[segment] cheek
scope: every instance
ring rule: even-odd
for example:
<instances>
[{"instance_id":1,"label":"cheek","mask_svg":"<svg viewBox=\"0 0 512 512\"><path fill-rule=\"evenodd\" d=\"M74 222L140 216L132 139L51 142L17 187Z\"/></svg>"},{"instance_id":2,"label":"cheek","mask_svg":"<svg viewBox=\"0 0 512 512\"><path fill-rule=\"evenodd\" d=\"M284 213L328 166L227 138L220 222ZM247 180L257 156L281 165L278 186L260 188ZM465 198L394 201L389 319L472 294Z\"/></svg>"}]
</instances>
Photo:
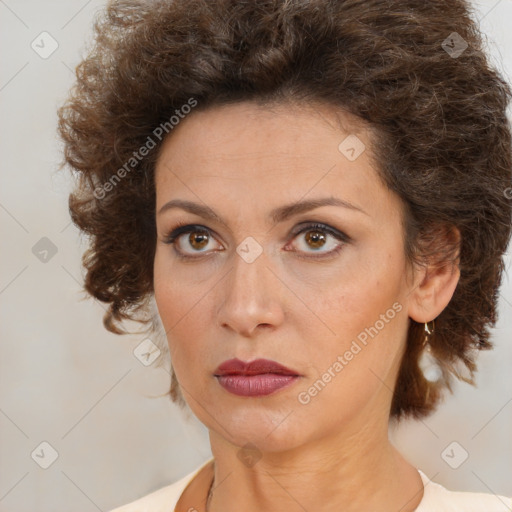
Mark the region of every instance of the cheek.
<instances>
[{"instance_id":1,"label":"cheek","mask_svg":"<svg viewBox=\"0 0 512 512\"><path fill-rule=\"evenodd\" d=\"M380 393L389 394L393 387L395 372L398 368L407 322L407 316L398 301L391 303L381 300L373 302L367 298L358 302L357 315L341 307L336 316L326 317L326 322L337 334L333 337L316 337L314 350L309 350L305 357L310 362L308 378L298 391L298 403L308 405L304 410L315 416L330 415L335 423L346 421L351 415L356 413ZM379 316L384 314L384 320Z\"/></svg>"},{"instance_id":2,"label":"cheek","mask_svg":"<svg viewBox=\"0 0 512 512\"><path fill-rule=\"evenodd\" d=\"M338 356L346 356L343 371L345 377L336 379L340 381L346 379L349 386L364 386L365 380L360 378L363 373L365 377L371 376L370 369L377 375L385 377L390 371L399 356L407 328L407 317L404 313L406 309L403 303L404 291L402 265L399 254L394 258L389 254L365 261L363 256L346 269L342 270L330 280L330 286L312 286L309 292L310 301L308 305L315 314L303 328L305 339L315 339L314 348L309 347L307 355L309 361L314 362L315 373L323 373L336 361Z\"/></svg>"},{"instance_id":3,"label":"cheek","mask_svg":"<svg viewBox=\"0 0 512 512\"><path fill-rule=\"evenodd\" d=\"M201 347L197 346L201 339L200 333L208 332L203 308L206 297L200 300L202 294L190 283L186 283L175 278L179 273L174 269L169 267L169 261L156 252L154 268L154 295L160 317L165 330L172 360L175 368L185 356L190 357L199 354Z\"/></svg>"},{"instance_id":4,"label":"cheek","mask_svg":"<svg viewBox=\"0 0 512 512\"><path fill-rule=\"evenodd\" d=\"M400 302L403 295L403 273L401 269L401 262L398 257L394 260L391 255L381 257L379 252L379 257L365 258L363 254L358 255L351 264L331 273L329 277L318 277L305 293L311 298L308 304L311 308L331 329L338 336L345 338L349 335L354 335L375 323L381 315L386 313L396 301Z\"/></svg>"},{"instance_id":5,"label":"cheek","mask_svg":"<svg viewBox=\"0 0 512 512\"><path fill-rule=\"evenodd\" d=\"M173 249L166 247L164 248L157 248L154 263L154 288L155 300L157 303L162 321L166 323L166 330L175 325L179 326L178 322L186 321L187 313L192 310L199 297L204 294L204 285L201 293L200 291L201 285L192 279L197 273L188 268L180 268L176 258L170 257L167 251Z\"/></svg>"}]
</instances>

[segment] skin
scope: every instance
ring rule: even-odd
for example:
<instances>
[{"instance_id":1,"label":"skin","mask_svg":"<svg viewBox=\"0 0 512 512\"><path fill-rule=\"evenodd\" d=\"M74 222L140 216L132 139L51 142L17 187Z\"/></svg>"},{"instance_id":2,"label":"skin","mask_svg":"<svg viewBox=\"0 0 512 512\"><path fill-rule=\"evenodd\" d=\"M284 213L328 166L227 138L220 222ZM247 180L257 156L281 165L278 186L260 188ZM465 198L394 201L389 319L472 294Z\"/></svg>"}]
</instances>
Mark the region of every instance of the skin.
<instances>
[{"instance_id":1,"label":"skin","mask_svg":"<svg viewBox=\"0 0 512 512\"><path fill-rule=\"evenodd\" d=\"M157 237L154 271L155 300L167 335L173 366L184 396L195 415L209 430L214 466L207 466L181 497L176 510L204 510L207 489L215 475L215 487L209 508L211 512L301 511L368 510L412 512L423 497L423 486L417 470L393 447L388 438L389 411L410 317L421 323L434 319L449 302L459 278L458 268L436 269L409 265L405 258L401 200L379 180L370 153L371 132L353 117L326 104L259 106L250 101L190 113L164 141L155 169ZM260 357L274 360L300 373L298 381L272 395L256 398L235 396L220 386L213 373L221 362L236 357L247 362ZM379 331L307 404L299 403L298 394L309 389L365 329L371 326L397 303L402 307ZM306 211L273 225L268 216L272 209L304 199L337 197L357 207L325 206ZM324 231L324 245L314 245L307 236L318 232L315 228L294 236L292 228L307 222L320 222L351 237L343 243ZM176 198L210 206L226 224L175 207L158 213L164 204ZM184 234L172 245L163 242L179 221L208 228L207 239ZM337 147L350 134L356 134L367 149L352 162ZM247 237L253 237L264 251L250 264L235 251ZM260 460L250 467L237 456L247 442L255 446ZM342 251L316 260L313 255L325 254L339 246ZM187 261L179 258L176 250L198 258Z\"/></svg>"}]
</instances>

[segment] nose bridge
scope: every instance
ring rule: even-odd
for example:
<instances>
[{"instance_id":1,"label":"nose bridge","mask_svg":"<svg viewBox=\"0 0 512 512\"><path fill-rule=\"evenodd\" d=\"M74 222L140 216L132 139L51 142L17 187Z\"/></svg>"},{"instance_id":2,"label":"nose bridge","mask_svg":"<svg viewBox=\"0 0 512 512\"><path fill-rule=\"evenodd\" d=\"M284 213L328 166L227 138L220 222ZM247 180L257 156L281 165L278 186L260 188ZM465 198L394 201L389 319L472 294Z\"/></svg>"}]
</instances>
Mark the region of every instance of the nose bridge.
<instances>
[{"instance_id":1,"label":"nose bridge","mask_svg":"<svg viewBox=\"0 0 512 512\"><path fill-rule=\"evenodd\" d=\"M219 322L225 326L229 326L238 332L248 334L259 324L273 324L279 321L281 316L281 306L279 302L278 287L275 277L268 267L269 263L265 253L256 254L256 246L250 240L242 242L237 248L237 252L233 256L232 268L225 280L222 290L222 297L219 312Z\"/></svg>"},{"instance_id":2,"label":"nose bridge","mask_svg":"<svg viewBox=\"0 0 512 512\"><path fill-rule=\"evenodd\" d=\"M242 252L248 247L244 247L244 242L237 248L237 252L233 257L233 267L228 278L226 299L234 300L241 305L245 304L247 308L251 303L255 304L264 299L267 292L269 268L267 268L268 260L263 252L256 257L248 258L245 256L250 255L251 247L247 253Z\"/></svg>"}]
</instances>

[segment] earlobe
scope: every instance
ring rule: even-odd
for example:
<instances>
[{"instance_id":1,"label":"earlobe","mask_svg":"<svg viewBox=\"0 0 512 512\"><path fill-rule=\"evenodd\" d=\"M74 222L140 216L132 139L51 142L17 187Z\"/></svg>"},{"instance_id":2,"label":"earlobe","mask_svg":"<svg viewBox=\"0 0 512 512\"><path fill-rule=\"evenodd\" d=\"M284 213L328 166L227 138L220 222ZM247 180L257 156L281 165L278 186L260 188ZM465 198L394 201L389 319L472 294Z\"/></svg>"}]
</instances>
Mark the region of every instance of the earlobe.
<instances>
[{"instance_id":1,"label":"earlobe","mask_svg":"<svg viewBox=\"0 0 512 512\"><path fill-rule=\"evenodd\" d=\"M415 285L411 293L408 311L409 317L419 323L429 322L439 316L449 303L456 289L460 276L458 249L460 242L460 233L454 227L450 233L452 241L455 236L455 244L457 248L456 254L456 258L445 258L443 262L436 262L428 264L417 269L415 277Z\"/></svg>"}]
</instances>

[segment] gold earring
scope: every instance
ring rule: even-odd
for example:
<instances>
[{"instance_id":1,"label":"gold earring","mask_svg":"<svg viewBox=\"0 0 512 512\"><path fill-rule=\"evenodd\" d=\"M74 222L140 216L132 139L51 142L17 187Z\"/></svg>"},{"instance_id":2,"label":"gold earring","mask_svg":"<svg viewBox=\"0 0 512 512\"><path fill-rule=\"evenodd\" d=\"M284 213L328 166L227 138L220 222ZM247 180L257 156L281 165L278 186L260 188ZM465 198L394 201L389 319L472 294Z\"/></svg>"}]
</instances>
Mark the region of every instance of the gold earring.
<instances>
[{"instance_id":1,"label":"gold earring","mask_svg":"<svg viewBox=\"0 0 512 512\"><path fill-rule=\"evenodd\" d=\"M424 329L425 335L423 343L423 349L419 358L418 364L422 372L425 379L430 382L436 382L442 377L442 370L438 363L437 358L433 355L430 343L429 342L435 330L435 325L433 320L430 327L428 322L424 324Z\"/></svg>"}]
</instances>

